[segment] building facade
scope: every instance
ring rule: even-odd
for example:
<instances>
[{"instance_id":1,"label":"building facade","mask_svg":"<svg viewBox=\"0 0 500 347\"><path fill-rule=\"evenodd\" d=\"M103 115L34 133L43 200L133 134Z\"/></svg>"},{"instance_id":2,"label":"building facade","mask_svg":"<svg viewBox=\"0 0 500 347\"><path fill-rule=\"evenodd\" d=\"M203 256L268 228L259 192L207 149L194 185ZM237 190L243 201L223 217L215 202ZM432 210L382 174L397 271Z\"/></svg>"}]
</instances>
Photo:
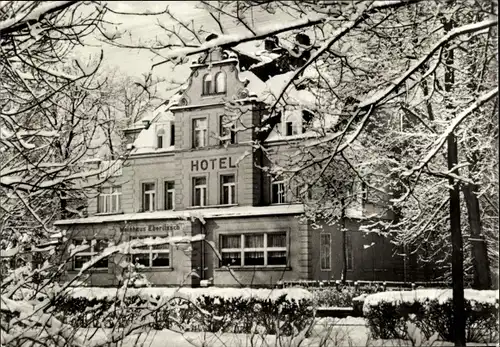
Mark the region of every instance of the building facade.
<instances>
[{"instance_id":1,"label":"building facade","mask_svg":"<svg viewBox=\"0 0 500 347\"><path fill-rule=\"evenodd\" d=\"M168 102L158 108L152 116L126 131L132 146L131 154L121 166L109 170L111 177L100 189L99 195L89 201L88 218L56 221L56 226L66 232L73 244L87 243L91 247L73 258L67 272L69 279L81 270L83 265L107 245L116 244L136 238L178 236L180 242L138 250L131 256L117 254L96 264L90 272L90 285L115 286L123 281L124 257L141 266L139 270L154 286L198 286L203 279L216 286L273 286L279 281L340 279L343 265L342 248L343 241L339 225L322 225L319 230L303 219L304 206L294 202L292 193L279 178L268 175L261 167L268 165L268 158L251 146L257 135L250 125L258 124L264 115L262 102L253 97L253 89L262 87L266 83L248 71L241 72L241 55L219 50L209 54L191 66L192 72L188 84ZM347 280L405 280L404 259L394 255L395 251L390 243L382 237L361 232L362 217L372 206L360 204L359 211L352 211L343 222L346 229ZM269 155L279 157L287 154L286 139L301 134L302 117L283 119L277 135L271 133L266 144ZM226 108L228 100L237 104L240 113L236 122ZM182 236L188 237L203 234L206 241L182 242Z\"/></svg>"}]
</instances>

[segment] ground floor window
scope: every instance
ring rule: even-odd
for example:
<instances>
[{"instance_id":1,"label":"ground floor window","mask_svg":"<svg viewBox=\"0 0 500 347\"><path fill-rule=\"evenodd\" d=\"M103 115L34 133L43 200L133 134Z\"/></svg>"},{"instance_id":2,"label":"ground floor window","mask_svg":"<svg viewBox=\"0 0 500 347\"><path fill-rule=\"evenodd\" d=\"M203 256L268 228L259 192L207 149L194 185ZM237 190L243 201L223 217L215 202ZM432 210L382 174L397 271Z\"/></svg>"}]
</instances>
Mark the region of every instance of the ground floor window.
<instances>
[{"instance_id":1,"label":"ground floor window","mask_svg":"<svg viewBox=\"0 0 500 347\"><path fill-rule=\"evenodd\" d=\"M131 250L132 263L141 265L147 268L164 267L170 267L170 244L164 244L162 245L146 245L142 247L134 247L134 250ZM147 236L145 237L131 237L131 240L138 239L142 239L149 238L152 236Z\"/></svg>"},{"instance_id":2,"label":"ground floor window","mask_svg":"<svg viewBox=\"0 0 500 347\"><path fill-rule=\"evenodd\" d=\"M222 259L221 266L286 266L288 257L287 251L286 232L274 232L272 233L262 233L240 234L221 235L221 240L220 247Z\"/></svg>"},{"instance_id":3,"label":"ground floor window","mask_svg":"<svg viewBox=\"0 0 500 347\"><path fill-rule=\"evenodd\" d=\"M331 270L331 234L327 233L324 233L320 234L320 267L321 271L327 271Z\"/></svg>"},{"instance_id":4,"label":"ground floor window","mask_svg":"<svg viewBox=\"0 0 500 347\"><path fill-rule=\"evenodd\" d=\"M86 262L90 261L106 248L108 246L108 242L105 240L89 240L84 239L80 240L73 240L73 245L78 246L89 245L89 248L84 251L77 253L73 258L73 270L80 270ZM108 269L108 257L100 260L91 268L94 269Z\"/></svg>"}]
</instances>

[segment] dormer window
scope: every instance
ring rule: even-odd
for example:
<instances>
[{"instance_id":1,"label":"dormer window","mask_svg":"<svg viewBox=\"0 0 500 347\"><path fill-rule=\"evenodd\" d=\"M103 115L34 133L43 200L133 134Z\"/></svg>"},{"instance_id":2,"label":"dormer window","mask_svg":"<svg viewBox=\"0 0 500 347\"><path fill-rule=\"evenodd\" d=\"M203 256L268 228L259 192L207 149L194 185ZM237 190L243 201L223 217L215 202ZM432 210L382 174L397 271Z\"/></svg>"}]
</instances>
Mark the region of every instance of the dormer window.
<instances>
[{"instance_id":1,"label":"dormer window","mask_svg":"<svg viewBox=\"0 0 500 347\"><path fill-rule=\"evenodd\" d=\"M224 72L222 71L221 71L217 73L215 79L215 93L225 93L226 91L226 76Z\"/></svg>"},{"instance_id":2,"label":"dormer window","mask_svg":"<svg viewBox=\"0 0 500 347\"><path fill-rule=\"evenodd\" d=\"M162 149L165 142L164 140L165 136L165 130L163 129L159 129L157 132L157 148Z\"/></svg>"},{"instance_id":3,"label":"dormer window","mask_svg":"<svg viewBox=\"0 0 500 347\"><path fill-rule=\"evenodd\" d=\"M212 77L210 74L206 74L203 78L203 87L202 94L204 95L208 95L212 94Z\"/></svg>"},{"instance_id":4,"label":"dormer window","mask_svg":"<svg viewBox=\"0 0 500 347\"><path fill-rule=\"evenodd\" d=\"M286 128L285 130L286 136L296 135L296 131L293 131L296 129L291 121L287 121L286 124Z\"/></svg>"},{"instance_id":5,"label":"dormer window","mask_svg":"<svg viewBox=\"0 0 500 347\"><path fill-rule=\"evenodd\" d=\"M312 126L312 121L314 118L314 114L307 110L303 110L302 113L302 131L303 133L309 128Z\"/></svg>"}]
</instances>

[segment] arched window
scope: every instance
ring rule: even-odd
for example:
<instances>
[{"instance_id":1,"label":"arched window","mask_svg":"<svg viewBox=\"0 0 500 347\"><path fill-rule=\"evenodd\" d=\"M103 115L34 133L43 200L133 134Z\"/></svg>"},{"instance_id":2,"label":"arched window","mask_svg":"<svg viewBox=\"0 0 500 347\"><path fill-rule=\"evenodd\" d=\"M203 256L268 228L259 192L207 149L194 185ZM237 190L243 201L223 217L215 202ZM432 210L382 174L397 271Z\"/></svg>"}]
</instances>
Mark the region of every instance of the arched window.
<instances>
[{"instance_id":1,"label":"arched window","mask_svg":"<svg viewBox=\"0 0 500 347\"><path fill-rule=\"evenodd\" d=\"M216 74L215 81L215 93L225 93L226 91L226 77L225 73L221 71Z\"/></svg>"},{"instance_id":2,"label":"arched window","mask_svg":"<svg viewBox=\"0 0 500 347\"><path fill-rule=\"evenodd\" d=\"M164 142L165 132L166 131L162 128L157 131L157 148L163 148Z\"/></svg>"},{"instance_id":3,"label":"arched window","mask_svg":"<svg viewBox=\"0 0 500 347\"><path fill-rule=\"evenodd\" d=\"M203 78L203 87L202 94L204 95L208 95L212 93L212 77L210 74L206 74Z\"/></svg>"}]
</instances>

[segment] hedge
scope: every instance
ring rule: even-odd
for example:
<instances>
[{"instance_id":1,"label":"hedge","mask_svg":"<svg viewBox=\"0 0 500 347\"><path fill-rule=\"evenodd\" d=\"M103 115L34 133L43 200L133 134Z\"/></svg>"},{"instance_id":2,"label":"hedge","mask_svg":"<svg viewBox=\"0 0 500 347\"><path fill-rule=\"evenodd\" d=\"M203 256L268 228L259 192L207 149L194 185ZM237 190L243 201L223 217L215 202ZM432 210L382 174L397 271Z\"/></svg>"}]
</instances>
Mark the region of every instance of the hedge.
<instances>
[{"instance_id":1,"label":"hedge","mask_svg":"<svg viewBox=\"0 0 500 347\"><path fill-rule=\"evenodd\" d=\"M142 322L156 329L172 329L187 332L192 331L246 333L258 332L268 334L292 335L308 326L314 317L312 303L310 299L301 299L287 298L284 294L276 298L248 297L221 297L210 295L200 295L188 301L184 298L174 297L167 298L158 296L149 298L137 296L125 296L122 301L117 297L102 297L98 298L63 296L51 305L52 313L64 322L79 328L104 327L109 328L122 328L132 323Z\"/></svg>"},{"instance_id":2,"label":"hedge","mask_svg":"<svg viewBox=\"0 0 500 347\"><path fill-rule=\"evenodd\" d=\"M417 327L428 340L436 332L443 341L454 341L453 311L451 290L416 290L409 292L387 292L369 295L365 298L363 312L373 337L383 339L403 339L407 338L408 331L407 327L410 322ZM498 291L477 291L467 289L465 293L466 336L468 342L490 343L498 341Z\"/></svg>"},{"instance_id":3,"label":"hedge","mask_svg":"<svg viewBox=\"0 0 500 347\"><path fill-rule=\"evenodd\" d=\"M333 287L317 288L311 288L307 289L312 293L313 300L315 307L353 307L355 303L353 300L354 298L364 294L370 294L379 292L383 290L382 286L353 286L340 284Z\"/></svg>"}]
</instances>

